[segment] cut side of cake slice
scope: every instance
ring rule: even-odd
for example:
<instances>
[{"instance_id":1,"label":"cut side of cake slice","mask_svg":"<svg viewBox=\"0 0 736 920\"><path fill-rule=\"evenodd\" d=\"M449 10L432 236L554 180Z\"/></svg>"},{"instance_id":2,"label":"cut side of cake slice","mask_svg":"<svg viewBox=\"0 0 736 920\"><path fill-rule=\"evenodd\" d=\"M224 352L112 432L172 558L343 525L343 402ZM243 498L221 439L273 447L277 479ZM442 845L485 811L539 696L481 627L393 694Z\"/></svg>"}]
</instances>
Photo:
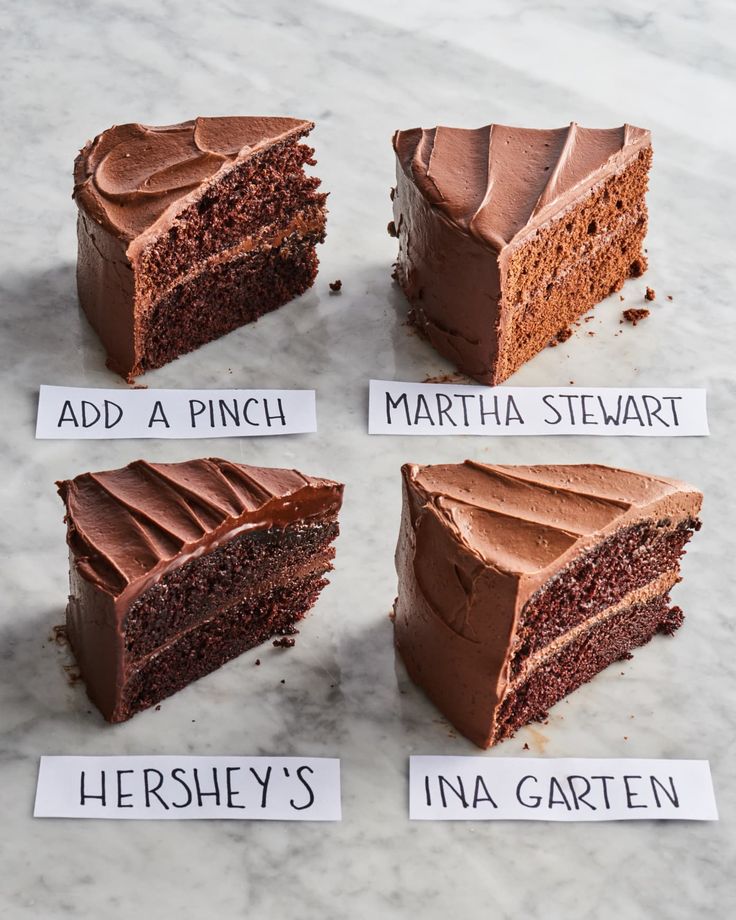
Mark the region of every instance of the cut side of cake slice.
<instances>
[{"instance_id":1,"label":"cut side of cake slice","mask_svg":"<svg viewBox=\"0 0 736 920\"><path fill-rule=\"evenodd\" d=\"M67 539L70 549L70 595L67 610L67 634L91 698L108 721L119 722L158 702L245 651L276 635L290 635L317 599L332 564L343 486L329 480L311 478L293 470L251 467L215 458L158 465L139 460L120 470L84 474L58 484L66 509Z\"/></svg>"},{"instance_id":2,"label":"cut side of cake slice","mask_svg":"<svg viewBox=\"0 0 736 920\"><path fill-rule=\"evenodd\" d=\"M493 124L474 130L443 127L397 131L393 140L397 161L397 185L393 193L394 227L400 246L394 275L412 306L411 319L437 350L467 374L488 385L501 383L594 305L621 287L627 278L642 275L647 265L643 244L647 228L646 194L652 151L649 131L628 125L611 129L586 129L575 124L556 130L523 129Z\"/></svg>"},{"instance_id":3,"label":"cut side of cake slice","mask_svg":"<svg viewBox=\"0 0 736 920\"><path fill-rule=\"evenodd\" d=\"M318 191L320 180L305 173L304 165L313 164L313 149L300 141L315 126L309 121L279 117L207 117L165 127L128 124L108 129L83 148L76 160L74 197L79 208L77 284L81 306L107 349L109 366L128 379L164 364L290 301L313 284L318 264L315 248L325 237L326 195Z\"/></svg>"},{"instance_id":4,"label":"cut side of cake slice","mask_svg":"<svg viewBox=\"0 0 736 920\"><path fill-rule=\"evenodd\" d=\"M671 604L669 592L679 579L680 559L693 532L698 529L702 495L694 488L677 480L595 465L549 466L493 466L467 461L461 465L403 466L404 508L396 559L399 584L394 616L396 646L412 678L459 731L482 748L502 740L530 721L542 719L557 701L658 633L671 635L682 623L682 611Z\"/></svg>"}]
</instances>

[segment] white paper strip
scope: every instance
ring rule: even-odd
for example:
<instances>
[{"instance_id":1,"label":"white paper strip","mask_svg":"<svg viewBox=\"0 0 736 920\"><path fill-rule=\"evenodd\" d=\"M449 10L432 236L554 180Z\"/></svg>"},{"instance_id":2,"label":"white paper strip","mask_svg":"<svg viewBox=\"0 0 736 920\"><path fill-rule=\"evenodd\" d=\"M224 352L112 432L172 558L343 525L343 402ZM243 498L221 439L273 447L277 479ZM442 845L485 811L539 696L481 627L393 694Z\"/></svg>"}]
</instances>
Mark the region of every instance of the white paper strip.
<instances>
[{"instance_id":1,"label":"white paper strip","mask_svg":"<svg viewBox=\"0 0 736 920\"><path fill-rule=\"evenodd\" d=\"M310 821L341 821L340 760L331 758L192 756L153 755L149 756L41 756L34 809L34 817L95 818L152 820L215 819Z\"/></svg>"},{"instance_id":2,"label":"white paper strip","mask_svg":"<svg viewBox=\"0 0 736 920\"><path fill-rule=\"evenodd\" d=\"M708 760L622 759L567 759L440 756L412 756L410 760L410 818L414 820L502 820L581 821L638 820L646 819L719 820Z\"/></svg>"},{"instance_id":3,"label":"white paper strip","mask_svg":"<svg viewBox=\"0 0 736 920\"><path fill-rule=\"evenodd\" d=\"M93 389L42 385L40 389L36 433L37 439L208 438L261 436L315 432L317 428L315 390L242 390Z\"/></svg>"},{"instance_id":4,"label":"white paper strip","mask_svg":"<svg viewBox=\"0 0 736 920\"><path fill-rule=\"evenodd\" d=\"M369 433L404 435L544 435L581 434L605 436L701 436L709 434L706 407L706 390L694 388L675 388L493 387L370 380Z\"/></svg>"}]
</instances>

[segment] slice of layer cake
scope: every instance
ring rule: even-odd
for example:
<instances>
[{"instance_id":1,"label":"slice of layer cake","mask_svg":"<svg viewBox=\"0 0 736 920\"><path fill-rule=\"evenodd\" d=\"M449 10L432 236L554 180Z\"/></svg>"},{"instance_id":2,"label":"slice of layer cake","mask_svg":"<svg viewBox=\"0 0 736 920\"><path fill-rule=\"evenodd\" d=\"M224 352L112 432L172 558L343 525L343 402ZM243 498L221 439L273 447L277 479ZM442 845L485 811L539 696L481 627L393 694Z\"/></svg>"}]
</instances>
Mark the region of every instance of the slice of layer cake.
<instances>
[{"instance_id":1,"label":"slice of layer cake","mask_svg":"<svg viewBox=\"0 0 736 920\"><path fill-rule=\"evenodd\" d=\"M652 153L649 131L630 126L604 130L582 128L575 124L556 130L522 129L493 124L473 131L443 127L397 131L392 140L397 158L397 186L393 193L394 223L389 229L399 237L399 254L394 275L413 307L411 318L435 348L462 371L483 383L496 384L506 379L576 319L647 267L642 247L648 223L645 196Z\"/></svg>"},{"instance_id":2,"label":"slice of layer cake","mask_svg":"<svg viewBox=\"0 0 736 920\"><path fill-rule=\"evenodd\" d=\"M658 633L672 634L682 622L682 611L671 605L669 591L679 579L679 561L694 530L698 529L702 495L689 485L670 479L595 465L563 466L491 466L468 461L459 465L403 466L404 504L402 525L396 556L399 586L395 609L395 642L411 677L459 731L482 748L511 736L521 725L543 718L554 703Z\"/></svg>"},{"instance_id":3,"label":"slice of layer cake","mask_svg":"<svg viewBox=\"0 0 736 920\"><path fill-rule=\"evenodd\" d=\"M117 723L154 704L272 636L292 634L327 583L324 576L331 569L343 486L328 480L311 478L293 470L250 467L215 458L158 465L139 460L120 470L83 474L57 485L66 506L67 539L70 549L70 596L67 611L68 636L90 696L107 720Z\"/></svg>"},{"instance_id":4,"label":"slice of layer cake","mask_svg":"<svg viewBox=\"0 0 736 920\"><path fill-rule=\"evenodd\" d=\"M87 144L76 159L74 196L79 209L77 282L81 305L106 348L110 367L129 379L164 364L290 301L312 285L317 271L316 244L325 240L325 194L318 192L319 180L304 173L315 151L299 141L315 126L309 121L279 117L202 118L162 128L130 123L109 129Z\"/></svg>"}]
</instances>

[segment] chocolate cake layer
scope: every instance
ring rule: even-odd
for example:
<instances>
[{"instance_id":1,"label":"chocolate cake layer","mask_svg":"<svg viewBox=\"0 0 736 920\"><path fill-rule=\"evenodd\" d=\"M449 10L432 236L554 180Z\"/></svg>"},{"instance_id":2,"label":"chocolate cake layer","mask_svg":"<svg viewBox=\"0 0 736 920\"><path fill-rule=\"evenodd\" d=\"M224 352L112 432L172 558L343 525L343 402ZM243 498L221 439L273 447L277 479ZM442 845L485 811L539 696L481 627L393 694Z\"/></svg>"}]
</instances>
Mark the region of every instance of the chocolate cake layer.
<instances>
[{"instance_id":1,"label":"chocolate cake layer","mask_svg":"<svg viewBox=\"0 0 736 920\"><path fill-rule=\"evenodd\" d=\"M126 659L133 662L165 644L171 636L187 630L211 616L211 611L218 611L243 598L257 596L276 588L282 580L292 581L304 576L304 571L315 568L322 574L327 571L334 556L334 550L331 545L338 535L337 519L333 516L315 523L295 523L286 527L244 532L216 550L194 558L163 576L132 603L121 625L124 633Z\"/></svg>"},{"instance_id":2,"label":"chocolate cake layer","mask_svg":"<svg viewBox=\"0 0 736 920\"><path fill-rule=\"evenodd\" d=\"M507 695L549 654L576 640L586 629L596 630L626 598L629 606L646 605L657 595L666 593L678 578L679 559L697 521L702 496L695 489L675 480L593 465L532 467L489 466L468 461L461 465L404 466L404 511L396 558L399 586L395 609L396 644L411 676L458 729L483 748L497 740L498 713Z\"/></svg>"},{"instance_id":3,"label":"chocolate cake layer","mask_svg":"<svg viewBox=\"0 0 736 920\"><path fill-rule=\"evenodd\" d=\"M623 587L629 592L643 588L664 575L677 571L686 544L699 524L695 519L685 519L676 524L667 518L656 521L646 521L621 530L581 556L549 581L526 602L519 615L510 672L512 676L520 671L528 657L560 636L614 604L621 595Z\"/></svg>"},{"instance_id":4,"label":"chocolate cake layer","mask_svg":"<svg viewBox=\"0 0 736 920\"><path fill-rule=\"evenodd\" d=\"M326 195L318 191L319 180L304 173L304 164L313 164L313 150L299 141L313 126L311 122L285 118L202 118L163 128L133 124L113 127L85 146L75 164L75 198L80 209L78 227L79 254L77 277L81 305L108 350L108 364L128 378L141 373L151 312L161 298L168 298L168 317L193 274L201 273L210 260L241 259L246 250L269 253L291 235L290 256L311 268L296 280L289 260L271 262L271 268L284 267L278 293L267 293L268 308L240 312L241 324L299 294L313 279L317 264L313 246L324 238ZM204 302L198 315L207 329L195 329L185 352L217 335L217 319L209 321ZM212 272L209 292L215 313L229 308L234 281L227 279L221 292L211 289L218 275ZM174 311L170 323L193 325L194 314L188 304L197 296L195 291L181 306L181 318ZM263 277L259 285L264 291L271 279Z\"/></svg>"},{"instance_id":5,"label":"chocolate cake layer","mask_svg":"<svg viewBox=\"0 0 736 920\"><path fill-rule=\"evenodd\" d=\"M300 580L287 583L262 594L235 603L219 612L218 616L211 618L180 635L132 669L126 680L121 697L110 719L114 722L124 721L136 713L157 703L241 654L277 635L289 635L296 631L295 626L314 604L327 582L321 575L331 566L327 565L322 570Z\"/></svg>"},{"instance_id":6,"label":"chocolate cake layer","mask_svg":"<svg viewBox=\"0 0 736 920\"><path fill-rule=\"evenodd\" d=\"M632 650L647 643L657 633L672 635L682 622L682 615L679 608L670 606L669 596L664 593L643 604L629 606L564 645L535 668L524 681L510 687L500 706L491 744L510 737L521 727L530 722L545 719L549 709L562 698L590 680L615 661L630 658Z\"/></svg>"},{"instance_id":7,"label":"chocolate cake layer","mask_svg":"<svg viewBox=\"0 0 736 920\"><path fill-rule=\"evenodd\" d=\"M147 314L140 319L140 334L143 350L139 360L141 372L158 368L174 359L257 319L288 302L311 287L317 273L318 261L314 248L324 237L323 231L309 234L292 234L273 246L229 253L226 260L206 263L203 269L176 286L156 302Z\"/></svg>"},{"instance_id":8,"label":"chocolate cake layer","mask_svg":"<svg viewBox=\"0 0 736 920\"><path fill-rule=\"evenodd\" d=\"M311 578L319 580L330 567L333 554L330 544L338 532L336 521L342 498L341 484L305 476L296 471L251 467L214 458L169 464L152 464L139 460L120 470L83 474L58 486L65 504L71 569L67 623L69 638L91 697L107 719L119 719L131 668L144 656L222 611L246 602L250 611L277 589ZM247 622L238 629L251 636Z\"/></svg>"},{"instance_id":9,"label":"chocolate cake layer","mask_svg":"<svg viewBox=\"0 0 736 920\"><path fill-rule=\"evenodd\" d=\"M572 123L568 128L546 131L490 125L475 131L440 127L396 132L393 139L397 158L397 186L393 194L394 226L400 242L395 276L412 306L412 319L434 346L464 371L484 383L499 383L542 348L558 331L646 267L642 246L647 220L644 197L651 154L649 132L627 125L611 130L583 129Z\"/></svg>"}]
</instances>

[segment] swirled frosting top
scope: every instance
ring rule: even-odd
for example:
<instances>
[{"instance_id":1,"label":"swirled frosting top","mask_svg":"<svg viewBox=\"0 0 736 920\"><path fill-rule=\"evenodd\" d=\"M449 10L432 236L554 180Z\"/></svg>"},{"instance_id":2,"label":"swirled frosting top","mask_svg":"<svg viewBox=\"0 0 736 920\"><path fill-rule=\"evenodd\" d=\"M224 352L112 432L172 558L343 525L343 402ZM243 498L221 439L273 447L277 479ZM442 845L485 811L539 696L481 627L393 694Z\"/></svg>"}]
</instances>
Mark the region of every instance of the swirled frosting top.
<instances>
[{"instance_id":1,"label":"swirled frosting top","mask_svg":"<svg viewBox=\"0 0 736 920\"><path fill-rule=\"evenodd\" d=\"M499 572L536 578L554 569L602 536L647 517L696 517L703 497L695 488L677 480L593 464L533 466L496 466L467 461L461 464L420 466L408 464L402 468L416 517L429 509L453 534L457 545Z\"/></svg>"},{"instance_id":2,"label":"swirled frosting top","mask_svg":"<svg viewBox=\"0 0 736 920\"><path fill-rule=\"evenodd\" d=\"M620 169L642 148L651 144L649 131L629 125L610 129L589 129L580 127L573 122L568 127L548 130L518 128L492 124L474 130L445 127L397 131L392 141L403 170L427 200L464 231L498 251L536 228L588 192L593 185Z\"/></svg>"},{"instance_id":3,"label":"swirled frosting top","mask_svg":"<svg viewBox=\"0 0 736 920\"><path fill-rule=\"evenodd\" d=\"M131 241L155 224L170 207L185 204L181 201L229 165L287 137L305 135L313 126L312 122L286 117L201 117L175 125L158 127L134 123L111 127L85 145L75 162L75 182L74 197L80 209L118 238Z\"/></svg>"},{"instance_id":4,"label":"swirled frosting top","mask_svg":"<svg viewBox=\"0 0 736 920\"><path fill-rule=\"evenodd\" d=\"M183 561L229 538L233 532L282 526L315 515L339 509L343 486L336 482L306 476L295 470L253 467L214 458L156 465L140 459L119 470L83 474L57 484L66 508L67 537L78 573L115 597L128 587L172 567L176 560Z\"/></svg>"}]
</instances>

